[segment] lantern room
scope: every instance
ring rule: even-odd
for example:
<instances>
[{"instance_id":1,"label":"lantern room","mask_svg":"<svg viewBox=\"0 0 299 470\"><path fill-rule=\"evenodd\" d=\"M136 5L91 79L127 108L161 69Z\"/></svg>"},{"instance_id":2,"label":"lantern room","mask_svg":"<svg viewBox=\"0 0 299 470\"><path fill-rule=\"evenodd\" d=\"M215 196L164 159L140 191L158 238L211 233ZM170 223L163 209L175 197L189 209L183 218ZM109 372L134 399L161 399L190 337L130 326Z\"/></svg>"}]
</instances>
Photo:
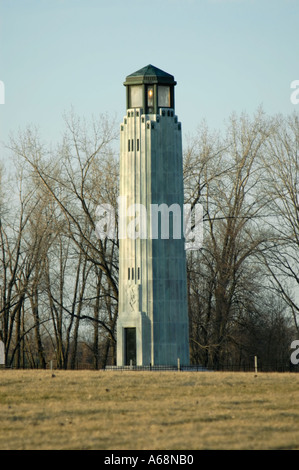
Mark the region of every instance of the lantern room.
<instances>
[{"instance_id":1,"label":"lantern room","mask_svg":"<svg viewBox=\"0 0 299 470\"><path fill-rule=\"evenodd\" d=\"M127 109L136 108L140 108L143 110L143 114L158 114L160 108L169 108L174 109L174 87L176 83L173 76L157 68L152 65L148 65L126 77L124 84L126 88Z\"/></svg>"}]
</instances>

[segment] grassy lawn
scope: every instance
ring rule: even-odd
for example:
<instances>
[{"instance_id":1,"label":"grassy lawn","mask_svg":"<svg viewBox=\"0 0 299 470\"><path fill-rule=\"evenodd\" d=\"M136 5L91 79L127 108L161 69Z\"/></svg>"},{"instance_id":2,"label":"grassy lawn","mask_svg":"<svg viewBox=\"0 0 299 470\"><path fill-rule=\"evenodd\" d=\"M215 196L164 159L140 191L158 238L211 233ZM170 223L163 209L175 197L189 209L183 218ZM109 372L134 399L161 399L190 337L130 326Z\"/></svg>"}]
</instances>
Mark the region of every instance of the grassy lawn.
<instances>
[{"instance_id":1,"label":"grassy lawn","mask_svg":"<svg viewBox=\"0 0 299 470\"><path fill-rule=\"evenodd\" d=\"M0 370L0 450L24 449L29 450L49 449L162 450L228 449L299 449L299 374L280 373L267 373L183 372L49 371L32 371Z\"/></svg>"}]
</instances>

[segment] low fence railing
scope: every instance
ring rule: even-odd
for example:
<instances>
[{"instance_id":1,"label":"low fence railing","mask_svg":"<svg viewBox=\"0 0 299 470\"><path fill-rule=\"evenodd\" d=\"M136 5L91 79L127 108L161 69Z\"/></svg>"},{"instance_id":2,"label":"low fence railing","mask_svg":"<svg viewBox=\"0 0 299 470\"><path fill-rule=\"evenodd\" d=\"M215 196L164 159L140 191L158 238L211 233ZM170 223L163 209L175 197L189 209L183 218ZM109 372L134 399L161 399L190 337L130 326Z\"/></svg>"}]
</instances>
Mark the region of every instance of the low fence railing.
<instances>
[{"instance_id":1,"label":"low fence railing","mask_svg":"<svg viewBox=\"0 0 299 470\"><path fill-rule=\"evenodd\" d=\"M254 372L252 373L261 372L299 372L299 363L298 365L282 363L263 363L261 362L255 365L251 363L235 364L222 364L216 367L214 366L208 366L206 367L200 364L186 366L178 364L179 365L152 365L142 366L133 364L124 366L107 365L104 367L95 367L92 363L84 362L77 362L75 368L67 367L68 368L59 367L55 361L51 361L46 364L46 369L53 370L86 370L95 371L99 370L110 371L172 371L217 372ZM14 365L7 366L1 365L0 369L42 369L39 366L33 367L28 364L24 366L18 367Z\"/></svg>"}]
</instances>

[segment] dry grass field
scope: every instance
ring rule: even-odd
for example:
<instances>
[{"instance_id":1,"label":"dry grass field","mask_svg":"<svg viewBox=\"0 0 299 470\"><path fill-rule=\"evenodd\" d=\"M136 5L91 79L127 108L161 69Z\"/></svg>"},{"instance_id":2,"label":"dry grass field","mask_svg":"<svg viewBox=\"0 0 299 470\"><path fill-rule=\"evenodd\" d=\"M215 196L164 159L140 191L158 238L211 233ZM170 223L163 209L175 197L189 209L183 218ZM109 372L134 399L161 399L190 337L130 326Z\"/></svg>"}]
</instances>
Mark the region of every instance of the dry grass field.
<instances>
[{"instance_id":1,"label":"dry grass field","mask_svg":"<svg viewBox=\"0 0 299 470\"><path fill-rule=\"evenodd\" d=\"M24 449L29 450L81 450L85 449L126 450L141 450L252 449L299 449L299 374L280 373L239 373L209 372L61 371L30 371L0 370L0 450Z\"/></svg>"}]
</instances>

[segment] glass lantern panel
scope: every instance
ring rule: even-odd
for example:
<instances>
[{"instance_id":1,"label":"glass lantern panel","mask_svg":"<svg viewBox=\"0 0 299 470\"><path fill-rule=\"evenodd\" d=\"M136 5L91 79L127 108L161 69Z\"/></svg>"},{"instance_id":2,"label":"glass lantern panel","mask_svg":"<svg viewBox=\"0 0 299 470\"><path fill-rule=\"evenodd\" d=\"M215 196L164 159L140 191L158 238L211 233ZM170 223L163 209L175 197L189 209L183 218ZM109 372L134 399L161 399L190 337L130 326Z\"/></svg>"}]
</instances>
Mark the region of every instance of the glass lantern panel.
<instances>
[{"instance_id":1,"label":"glass lantern panel","mask_svg":"<svg viewBox=\"0 0 299 470\"><path fill-rule=\"evenodd\" d=\"M134 86L130 86L130 108L141 108L142 106L142 85L138 85Z\"/></svg>"},{"instance_id":2,"label":"glass lantern panel","mask_svg":"<svg viewBox=\"0 0 299 470\"><path fill-rule=\"evenodd\" d=\"M147 93L147 103L148 107L153 107L154 103L154 89L151 85L149 88L148 86Z\"/></svg>"},{"instance_id":3,"label":"glass lantern panel","mask_svg":"<svg viewBox=\"0 0 299 470\"><path fill-rule=\"evenodd\" d=\"M158 107L169 107L171 106L170 101L170 87L168 86L158 86Z\"/></svg>"}]
</instances>

